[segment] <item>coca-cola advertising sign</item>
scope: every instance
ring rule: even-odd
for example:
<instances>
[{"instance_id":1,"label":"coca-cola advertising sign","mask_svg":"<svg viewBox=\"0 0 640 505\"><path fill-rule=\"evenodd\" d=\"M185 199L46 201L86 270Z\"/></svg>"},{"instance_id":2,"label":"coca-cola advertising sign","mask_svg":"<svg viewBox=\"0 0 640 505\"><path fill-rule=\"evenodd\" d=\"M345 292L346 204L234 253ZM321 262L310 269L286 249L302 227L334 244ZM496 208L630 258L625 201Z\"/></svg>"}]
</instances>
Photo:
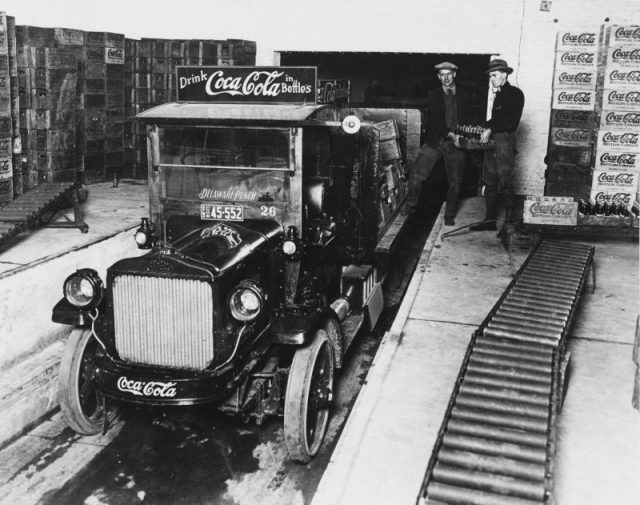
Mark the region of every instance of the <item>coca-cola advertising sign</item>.
<instances>
[{"instance_id":1,"label":"coca-cola advertising sign","mask_svg":"<svg viewBox=\"0 0 640 505\"><path fill-rule=\"evenodd\" d=\"M111 47L105 47L105 62L108 64L124 64L125 55L124 54L124 49L113 48Z\"/></svg>"},{"instance_id":2,"label":"coca-cola advertising sign","mask_svg":"<svg viewBox=\"0 0 640 505\"><path fill-rule=\"evenodd\" d=\"M148 381L142 381L133 379L129 379L125 376L120 376L117 382L117 386L120 391L131 394L135 396L163 398L172 398L176 396L176 382Z\"/></svg>"},{"instance_id":3,"label":"coca-cola advertising sign","mask_svg":"<svg viewBox=\"0 0 640 505\"><path fill-rule=\"evenodd\" d=\"M632 111L640 110L640 92L637 88L633 90L615 88L617 89L605 89L603 93L603 109L620 110L634 110Z\"/></svg>"},{"instance_id":4,"label":"coca-cola advertising sign","mask_svg":"<svg viewBox=\"0 0 640 505\"><path fill-rule=\"evenodd\" d=\"M575 69L568 69L560 68L555 74L555 78L554 87L577 88L582 88L588 90L595 88L597 75L595 70Z\"/></svg>"},{"instance_id":5,"label":"coca-cola advertising sign","mask_svg":"<svg viewBox=\"0 0 640 505\"><path fill-rule=\"evenodd\" d=\"M640 134L635 131L611 130L604 130L600 129L598 133L597 143L598 151L600 152L610 150L625 150L634 152L638 152L640 144Z\"/></svg>"},{"instance_id":6,"label":"coca-cola advertising sign","mask_svg":"<svg viewBox=\"0 0 640 505\"><path fill-rule=\"evenodd\" d=\"M608 111L603 111L601 118L601 129L611 129L618 128L616 129L640 128L640 112Z\"/></svg>"},{"instance_id":7,"label":"coca-cola advertising sign","mask_svg":"<svg viewBox=\"0 0 640 505\"><path fill-rule=\"evenodd\" d=\"M618 47L610 46L607 52L607 67L615 66L634 67L637 68L640 63L640 47L626 46Z\"/></svg>"},{"instance_id":8,"label":"coca-cola advertising sign","mask_svg":"<svg viewBox=\"0 0 640 505\"><path fill-rule=\"evenodd\" d=\"M315 103L317 98L316 67L180 67L176 68L177 82L177 101L232 103Z\"/></svg>"},{"instance_id":9,"label":"coca-cola advertising sign","mask_svg":"<svg viewBox=\"0 0 640 505\"><path fill-rule=\"evenodd\" d=\"M610 31L609 44L636 44L640 43L640 26L623 26L617 25L610 27Z\"/></svg>"},{"instance_id":10,"label":"coca-cola advertising sign","mask_svg":"<svg viewBox=\"0 0 640 505\"><path fill-rule=\"evenodd\" d=\"M577 225L577 203L573 198L567 197L539 197L527 196L525 200L523 217L524 223L539 224L566 225Z\"/></svg>"},{"instance_id":11,"label":"coca-cola advertising sign","mask_svg":"<svg viewBox=\"0 0 640 505\"><path fill-rule=\"evenodd\" d=\"M593 112L576 110L558 110L554 109L552 112L552 126L565 127L583 127L590 124L595 127L595 117Z\"/></svg>"},{"instance_id":12,"label":"coca-cola advertising sign","mask_svg":"<svg viewBox=\"0 0 640 505\"><path fill-rule=\"evenodd\" d=\"M618 191L630 192L637 190L638 174L633 172L603 171L595 171L593 177L593 187L602 189L607 188L614 188Z\"/></svg>"},{"instance_id":13,"label":"coca-cola advertising sign","mask_svg":"<svg viewBox=\"0 0 640 505\"><path fill-rule=\"evenodd\" d=\"M592 132L590 129L572 128L551 128L551 140L553 144L561 146L582 147L586 147L590 145Z\"/></svg>"},{"instance_id":14,"label":"coca-cola advertising sign","mask_svg":"<svg viewBox=\"0 0 640 505\"><path fill-rule=\"evenodd\" d=\"M604 203L617 205L623 205L629 209L632 207L635 197L635 191L632 193L622 192L600 191L592 189L590 196L590 200L595 203L605 204Z\"/></svg>"},{"instance_id":15,"label":"coca-cola advertising sign","mask_svg":"<svg viewBox=\"0 0 640 505\"><path fill-rule=\"evenodd\" d=\"M558 49L565 48L595 48L598 41L598 34L594 32L558 32Z\"/></svg>"},{"instance_id":16,"label":"coca-cola advertising sign","mask_svg":"<svg viewBox=\"0 0 640 505\"><path fill-rule=\"evenodd\" d=\"M597 65L597 50L563 50L556 53L556 68L564 67L565 68L583 68L594 69Z\"/></svg>"},{"instance_id":17,"label":"coca-cola advertising sign","mask_svg":"<svg viewBox=\"0 0 640 505\"><path fill-rule=\"evenodd\" d=\"M632 69L621 67L617 68L610 68L605 71L604 88L617 88L624 87L637 89L640 88L640 69Z\"/></svg>"},{"instance_id":18,"label":"coca-cola advertising sign","mask_svg":"<svg viewBox=\"0 0 640 505\"><path fill-rule=\"evenodd\" d=\"M578 110L586 110L584 111L594 110L595 102L595 90L584 90L578 89L574 90L570 90L563 88L555 89L553 93L553 101L552 108L555 109Z\"/></svg>"},{"instance_id":19,"label":"coca-cola advertising sign","mask_svg":"<svg viewBox=\"0 0 640 505\"><path fill-rule=\"evenodd\" d=\"M596 159L595 168L601 170L611 170L634 171L638 170L638 162L639 158L638 153L622 151L603 151L599 150Z\"/></svg>"}]
</instances>

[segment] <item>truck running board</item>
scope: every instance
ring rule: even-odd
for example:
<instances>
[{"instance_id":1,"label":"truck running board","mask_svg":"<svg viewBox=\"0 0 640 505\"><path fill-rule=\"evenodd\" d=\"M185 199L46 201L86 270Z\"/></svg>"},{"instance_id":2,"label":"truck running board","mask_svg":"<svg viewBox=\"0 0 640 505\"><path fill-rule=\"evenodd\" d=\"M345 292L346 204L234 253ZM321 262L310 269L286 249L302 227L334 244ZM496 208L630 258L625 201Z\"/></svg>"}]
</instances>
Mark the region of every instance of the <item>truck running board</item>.
<instances>
[{"instance_id":1,"label":"truck running board","mask_svg":"<svg viewBox=\"0 0 640 505\"><path fill-rule=\"evenodd\" d=\"M418 496L418 504L529 505L548 503L552 489L552 459L555 452L556 419L561 406L564 384L566 338L593 259L594 247L566 242L543 241L534 248L507 289L478 329L473 334Z\"/></svg>"}]
</instances>

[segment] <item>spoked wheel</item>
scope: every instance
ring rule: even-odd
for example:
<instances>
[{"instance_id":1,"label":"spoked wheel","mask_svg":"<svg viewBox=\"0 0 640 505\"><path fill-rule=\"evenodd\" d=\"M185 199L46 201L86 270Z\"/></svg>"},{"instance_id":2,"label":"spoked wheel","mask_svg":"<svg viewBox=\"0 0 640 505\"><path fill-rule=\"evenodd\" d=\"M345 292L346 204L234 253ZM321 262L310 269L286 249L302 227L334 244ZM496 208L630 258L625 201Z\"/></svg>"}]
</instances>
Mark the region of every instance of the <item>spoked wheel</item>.
<instances>
[{"instance_id":1,"label":"spoked wheel","mask_svg":"<svg viewBox=\"0 0 640 505\"><path fill-rule=\"evenodd\" d=\"M91 331L86 329L74 329L70 335L60 364L58 397L62 413L68 425L75 431L84 435L93 435L99 433L104 425L105 414L103 406L103 397L96 388L95 367L95 357L100 348L98 343L91 335ZM108 410L108 422L113 421L118 413L118 409L112 405Z\"/></svg>"},{"instance_id":2,"label":"spoked wheel","mask_svg":"<svg viewBox=\"0 0 640 505\"><path fill-rule=\"evenodd\" d=\"M297 462L306 463L317 454L323 441L328 423L333 392L333 381L334 363L333 350L324 330L319 328L311 344L296 351L290 368L285 399L284 418L284 428L285 444L292 459Z\"/></svg>"}]
</instances>

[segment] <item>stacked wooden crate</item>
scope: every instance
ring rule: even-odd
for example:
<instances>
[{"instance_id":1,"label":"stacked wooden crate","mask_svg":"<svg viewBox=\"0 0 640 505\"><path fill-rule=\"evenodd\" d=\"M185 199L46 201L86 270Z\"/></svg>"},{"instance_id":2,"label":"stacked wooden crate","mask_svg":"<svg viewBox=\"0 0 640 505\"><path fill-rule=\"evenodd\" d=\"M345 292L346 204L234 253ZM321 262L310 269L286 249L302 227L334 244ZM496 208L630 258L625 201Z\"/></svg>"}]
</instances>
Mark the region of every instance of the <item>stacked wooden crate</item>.
<instances>
[{"instance_id":1,"label":"stacked wooden crate","mask_svg":"<svg viewBox=\"0 0 640 505\"><path fill-rule=\"evenodd\" d=\"M600 30L584 31L560 31L557 36L553 82L553 93L548 150L545 195L554 196L568 196L585 199L589 197L592 177L593 134L597 124L597 118L595 109L598 68L598 50L600 35Z\"/></svg>"},{"instance_id":2,"label":"stacked wooden crate","mask_svg":"<svg viewBox=\"0 0 640 505\"><path fill-rule=\"evenodd\" d=\"M83 172L79 177L82 181L95 182L120 177L124 158L125 82L124 62L125 40L124 35L106 32L85 32L83 56L81 64L81 85L78 91L81 98L78 102L82 110L82 126L79 137L79 153L83 160Z\"/></svg>"},{"instance_id":3,"label":"stacked wooden crate","mask_svg":"<svg viewBox=\"0 0 640 505\"><path fill-rule=\"evenodd\" d=\"M640 72L640 26L627 26L613 25L607 27L603 37L601 83L597 98L597 108L600 114L600 119L597 137L594 171L590 198L593 203L616 208L623 206L630 210L637 200L638 178L640 167Z\"/></svg>"},{"instance_id":4,"label":"stacked wooden crate","mask_svg":"<svg viewBox=\"0 0 640 505\"><path fill-rule=\"evenodd\" d=\"M127 117L124 128L124 142L125 146L123 175L127 177L144 177L147 170L146 136L144 130L134 119L135 115L157 105L176 100L177 85L175 67L185 65L201 65L218 66L241 65L255 65L256 49L256 42L237 39L224 41L191 39L187 40L148 38L143 38L139 40L125 39L125 72L124 85L125 113Z\"/></svg>"},{"instance_id":5,"label":"stacked wooden crate","mask_svg":"<svg viewBox=\"0 0 640 505\"><path fill-rule=\"evenodd\" d=\"M13 180L13 143L15 122L17 118L13 116L14 108L12 104L11 94L12 84L17 83L17 75L13 75L10 60L10 45L12 45L15 54L15 43L10 44L10 30L9 26L11 22L4 12L0 12L0 204L11 201L14 195Z\"/></svg>"},{"instance_id":6,"label":"stacked wooden crate","mask_svg":"<svg viewBox=\"0 0 640 505\"><path fill-rule=\"evenodd\" d=\"M75 181L77 168L75 155L76 137L75 108L79 58L81 51L82 31L62 28L45 28L17 25L16 30L17 66L19 93L19 120L22 150L27 167L24 183L25 189L31 189L41 181Z\"/></svg>"}]
</instances>

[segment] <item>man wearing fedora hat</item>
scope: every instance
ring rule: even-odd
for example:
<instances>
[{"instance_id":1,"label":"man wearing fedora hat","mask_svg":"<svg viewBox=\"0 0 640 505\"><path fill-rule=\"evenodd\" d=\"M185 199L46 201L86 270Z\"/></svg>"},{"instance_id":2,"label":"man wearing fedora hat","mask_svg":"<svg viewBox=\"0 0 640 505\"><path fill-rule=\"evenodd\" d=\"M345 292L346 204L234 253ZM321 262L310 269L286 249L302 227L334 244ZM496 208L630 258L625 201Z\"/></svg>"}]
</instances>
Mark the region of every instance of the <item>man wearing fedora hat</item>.
<instances>
[{"instance_id":1,"label":"man wearing fedora hat","mask_svg":"<svg viewBox=\"0 0 640 505\"><path fill-rule=\"evenodd\" d=\"M448 182L447 196L445 214L445 225L454 225L460 186L464 169L465 155L463 151L459 149L459 135L455 134L456 125L468 122L470 98L469 93L464 89L456 85L455 80L458 68L455 64L445 61L434 66L442 86L428 92L425 111L426 133L425 143L421 147L410 171L409 188L406 211L412 211L417 203L422 183L426 180L437 161L443 158Z\"/></svg>"},{"instance_id":2,"label":"man wearing fedora hat","mask_svg":"<svg viewBox=\"0 0 640 505\"><path fill-rule=\"evenodd\" d=\"M491 88L487 110L487 116L486 127L481 136L481 142L486 143L493 137L496 149L485 152L483 174L485 189L485 198L486 212L484 221L470 227L472 231L489 230L496 230L497 204L497 196L500 191L503 195L505 208L505 223L511 223L513 218L513 210L515 202L514 180L515 172L515 159L517 154L516 131L520 121L524 104L524 95L521 90L508 82L508 75L514 71L503 59L495 59L490 62L487 72Z\"/></svg>"}]
</instances>

